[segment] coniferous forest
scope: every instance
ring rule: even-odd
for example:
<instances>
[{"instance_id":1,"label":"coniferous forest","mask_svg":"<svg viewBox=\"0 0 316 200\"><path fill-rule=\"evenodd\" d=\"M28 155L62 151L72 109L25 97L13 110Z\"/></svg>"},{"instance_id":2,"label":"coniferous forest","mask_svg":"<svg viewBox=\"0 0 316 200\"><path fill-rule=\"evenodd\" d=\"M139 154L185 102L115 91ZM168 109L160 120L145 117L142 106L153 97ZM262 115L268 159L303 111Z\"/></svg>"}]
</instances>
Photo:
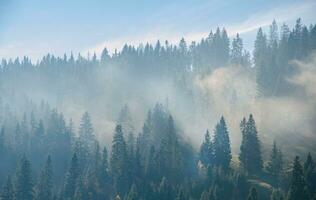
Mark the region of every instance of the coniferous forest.
<instances>
[{"instance_id":1,"label":"coniferous forest","mask_svg":"<svg viewBox=\"0 0 316 200\"><path fill-rule=\"evenodd\" d=\"M243 47L243 38L238 34L230 38L224 28L218 28L201 40L188 43L184 37L176 44L166 41L158 41L154 44L144 43L137 46L127 44L111 53L105 47L101 55L91 52L85 55L70 53L60 57L48 54L36 62L28 58L2 59L0 66L0 200L213 200L308 200L316 199L316 89L316 24L303 24L302 19L297 19L294 26L272 22L268 28L259 28L253 45L254 49L250 52Z\"/></svg>"}]
</instances>

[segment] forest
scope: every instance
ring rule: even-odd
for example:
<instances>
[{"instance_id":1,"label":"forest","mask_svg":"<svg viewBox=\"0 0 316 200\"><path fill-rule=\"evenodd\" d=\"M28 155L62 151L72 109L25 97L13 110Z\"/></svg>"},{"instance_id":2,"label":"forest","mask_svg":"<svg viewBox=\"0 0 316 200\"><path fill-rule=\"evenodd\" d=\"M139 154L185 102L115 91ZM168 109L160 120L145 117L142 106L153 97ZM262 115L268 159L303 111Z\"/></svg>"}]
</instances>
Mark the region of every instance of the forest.
<instances>
[{"instance_id":1,"label":"forest","mask_svg":"<svg viewBox=\"0 0 316 200\"><path fill-rule=\"evenodd\" d=\"M146 43L135 46L127 44L112 54L105 47L100 56L95 53L84 55L65 54L62 58L49 53L38 61L33 61L27 57L1 60L0 69L0 200L203 200L316 200L316 123L316 24L304 25L299 18L293 27L273 21L267 29L258 28L253 52L248 52L243 46L243 40L239 34L229 37L225 28L218 28L201 40L188 44L184 37L176 44L158 40L155 44Z\"/></svg>"}]
</instances>

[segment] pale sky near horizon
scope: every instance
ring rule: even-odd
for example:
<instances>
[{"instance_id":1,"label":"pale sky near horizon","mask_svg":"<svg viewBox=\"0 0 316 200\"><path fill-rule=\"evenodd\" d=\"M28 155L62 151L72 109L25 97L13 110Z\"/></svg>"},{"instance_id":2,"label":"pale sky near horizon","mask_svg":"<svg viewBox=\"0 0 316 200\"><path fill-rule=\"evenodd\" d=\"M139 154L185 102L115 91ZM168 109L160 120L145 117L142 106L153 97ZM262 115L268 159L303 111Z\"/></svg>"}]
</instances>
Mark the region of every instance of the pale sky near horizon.
<instances>
[{"instance_id":1,"label":"pale sky near horizon","mask_svg":"<svg viewBox=\"0 0 316 200\"><path fill-rule=\"evenodd\" d=\"M125 43L137 45L145 42L155 43L158 39L162 41L168 40L172 43L177 43L183 37L189 42L194 40L199 41L202 37L206 37L210 31L220 27L225 27L230 36L234 36L238 31L243 39L245 48L251 51L256 32L259 27L267 28L274 18L281 25L284 21L292 27L297 18L301 17L304 24L316 23L316 0L285 0L281 1L263 0L228 0L224 1L216 0L132 0L69 0L65 1L43 0L0 0L0 58L14 58L26 55L35 61L48 53L52 53L59 56L73 51L75 55L79 52L84 55L95 52L99 54L105 46L112 52L116 49L121 49Z\"/></svg>"}]
</instances>

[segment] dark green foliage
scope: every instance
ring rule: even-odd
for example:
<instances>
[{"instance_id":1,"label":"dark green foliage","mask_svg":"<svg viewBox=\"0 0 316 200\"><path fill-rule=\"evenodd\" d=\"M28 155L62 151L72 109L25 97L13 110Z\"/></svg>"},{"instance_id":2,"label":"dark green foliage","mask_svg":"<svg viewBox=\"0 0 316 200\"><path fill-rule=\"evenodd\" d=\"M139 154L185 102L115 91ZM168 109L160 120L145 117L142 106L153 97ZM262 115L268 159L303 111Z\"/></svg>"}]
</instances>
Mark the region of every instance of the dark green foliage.
<instances>
[{"instance_id":1,"label":"dark green foliage","mask_svg":"<svg viewBox=\"0 0 316 200\"><path fill-rule=\"evenodd\" d=\"M79 175L80 177L80 172L78 160L77 155L75 152L72 157L69 169L66 178L63 193L63 198L66 199L73 199L75 194L76 189L76 185L78 181Z\"/></svg>"},{"instance_id":2,"label":"dark green foliage","mask_svg":"<svg viewBox=\"0 0 316 200\"><path fill-rule=\"evenodd\" d=\"M11 178L12 177L8 176L7 180L1 192L1 196L0 194L1 200L14 200L14 190L13 185L11 179Z\"/></svg>"},{"instance_id":3,"label":"dark green foliage","mask_svg":"<svg viewBox=\"0 0 316 200\"><path fill-rule=\"evenodd\" d=\"M310 153L309 152L306 160L304 164L304 175L308 190L311 195L315 194L316 190L316 171L315 164ZM315 195L311 197L316 197L316 195Z\"/></svg>"},{"instance_id":4,"label":"dark green foliage","mask_svg":"<svg viewBox=\"0 0 316 200\"><path fill-rule=\"evenodd\" d=\"M256 188L255 189L254 187L250 189L249 194L247 200L258 200L258 194Z\"/></svg>"},{"instance_id":5,"label":"dark green foliage","mask_svg":"<svg viewBox=\"0 0 316 200\"><path fill-rule=\"evenodd\" d=\"M116 98L115 106L109 106L115 117L120 106L125 104L130 96L123 93L136 93L147 89L149 80L153 79L173 80L178 90L173 101L182 105L178 98L185 99L186 104L180 106L194 115L200 111L190 104L199 103L193 97L192 81L194 77L205 77L218 68L228 65L241 65L247 74L256 72L258 92L261 96L280 96L295 90L294 83L288 81L290 77L297 73L297 68L289 62L294 59L301 60L307 58L316 47L316 26L305 27L298 19L293 31L285 24L279 28L274 20L267 35L260 28L255 42L254 57L254 67L250 67L250 54L243 49L243 42L239 34L232 40L231 46L225 29L218 28L200 41L189 44L183 37L177 45L159 41L154 45L148 43L143 46L125 45L121 51L117 51L111 56L105 47L99 60L95 53L89 60L80 55L59 57L49 54L34 65L28 58L9 60L3 60L0 65L1 94L0 103L0 124L2 128L0 135L0 183L3 188L1 199L12 199L13 195L20 199L52 199L57 200L94 199L98 200L111 199L118 195L123 199L246 199L251 183L261 183L274 191L270 198L280 199L283 194L290 193L289 197L296 195L296 199L304 198L305 192L297 193L302 190L311 195L315 194L315 165L310 153L302 170L293 170L293 177L289 189L287 164L288 152L284 152L284 164L280 150L275 144L268 160L266 171L261 172L262 166L261 147L255 123L251 115L248 122L244 119L240 125L242 136L239 159L244 171L239 171L234 159L230 168L232 157L228 130L223 117L215 128L213 141L207 132L198 153L182 134L182 130L177 126L177 116L173 119L169 110L167 101L166 105L158 104L149 112L140 133L135 137L137 133L128 107L124 106L118 118L118 123L122 127L117 126L109 158L106 146L101 154L102 145L109 143L105 140L97 143L93 133L104 133L100 130L93 131L92 121L88 113L84 113L78 131L71 121L65 120L63 114L52 108L45 102L38 104L17 94L28 90L29 83L46 82L39 89L57 97L57 103L81 101L94 104L105 89L111 91L110 95L119 93L120 98ZM6 177L16 168L17 159L24 153L29 156L30 161L24 162L19 165L16 179L5 181ZM111 72L110 88L106 85L99 86L98 81L93 78L102 71ZM122 81L114 77L126 74L130 77L122 82L124 86L112 91L112 84ZM48 154L54 159L54 177L48 158L44 169L40 172ZM133 84L135 91L122 90L128 84ZM261 194L261 189L257 186L259 199L266 197ZM29 165L31 161L34 172L33 179ZM190 123L199 125L201 121L188 121ZM32 73L32 81L24 76ZM304 189L299 185L300 181L305 182ZM87 110L96 111L87 104ZM16 101L25 106L17 107ZM205 168L198 164L199 159ZM171 103L170 109L175 110Z\"/></svg>"},{"instance_id":6,"label":"dark green foliage","mask_svg":"<svg viewBox=\"0 0 316 200\"><path fill-rule=\"evenodd\" d=\"M224 169L225 170L229 169L230 165L231 157L232 159L230 144L229 136L226 124L224 118L225 117L221 117L220 122L216 125L214 133L214 143L213 141L214 147L214 151L215 165Z\"/></svg>"},{"instance_id":7,"label":"dark green foliage","mask_svg":"<svg viewBox=\"0 0 316 200\"><path fill-rule=\"evenodd\" d=\"M199 153L200 161L201 161L203 165L207 166L214 163L213 145L210 136L209 132L207 129L204 140L200 148L200 155Z\"/></svg>"},{"instance_id":8,"label":"dark green foliage","mask_svg":"<svg viewBox=\"0 0 316 200\"><path fill-rule=\"evenodd\" d=\"M125 139L124 139L121 125L117 125L115 129L115 132L113 137L112 146L112 151L110 161L110 165L111 173L113 180L114 186L119 194L123 196L126 194L129 187L128 160L127 149Z\"/></svg>"},{"instance_id":9,"label":"dark green foliage","mask_svg":"<svg viewBox=\"0 0 316 200\"><path fill-rule=\"evenodd\" d=\"M18 170L16 174L15 193L15 199L18 200L33 200L34 198L34 190L33 188L34 184L32 176L31 165L29 161L26 157L27 156L23 156L20 162Z\"/></svg>"},{"instance_id":10,"label":"dark green foliage","mask_svg":"<svg viewBox=\"0 0 316 200\"><path fill-rule=\"evenodd\" d=\"M44 166L44 167L40 175L37 186L36 195L36 199L41 200L52 200L53 196L53 173L51 157L49 155Z\"/></svg>"},{"instance_id":11,"label":"dark green foliage","mask_svg":"<svg viewBox=\"0 0 316 200\"><path fill-rule=\"evenodd\" d=\"M273 179L276 186L280 185L279 184L279 181L281 174L283 170L283 156L281 151L277 146L275 141L273 144L273 147L270 155L270 159L267 166L267 170L270 174L272 178Z\"/></svg>"},{"instance_id":12,"label":"dark green foliage","mask_svg":"<svg viewBox=\"0 0 316 200\"><path fill-rule=\"evenodd\" d=\"M252 115L250 115L247 123L245 125L245 123L244 119L241 124L241 128L242 134L243 135L242 140L241 151L239 156L242 166L245 170L247 172L250 174L258 174L261 172L262 166L261 149L255 122Z\"/></svg>"},{"instance_id":13,"label":"dark green foliage","mask_svg":"<svg viewBox=\"0 0 316 200\"><path fill-rule=\"evenodd\" d=\"M288 200L307 199L309 199L309 196L306 183L304 177L303 171L303 167L301 166L300 161L298 156L296 156L293 163L292 176L290 187L288 194Z\"/></svg>"}]
</instances>

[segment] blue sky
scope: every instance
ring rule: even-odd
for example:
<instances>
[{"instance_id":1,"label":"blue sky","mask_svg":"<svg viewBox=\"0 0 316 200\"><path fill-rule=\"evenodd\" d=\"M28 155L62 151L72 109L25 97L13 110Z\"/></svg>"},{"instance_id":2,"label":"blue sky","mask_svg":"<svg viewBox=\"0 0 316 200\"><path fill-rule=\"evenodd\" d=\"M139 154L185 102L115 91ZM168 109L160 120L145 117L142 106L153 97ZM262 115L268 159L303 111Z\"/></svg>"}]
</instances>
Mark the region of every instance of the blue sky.
<instances>
[{"instance_id":1,"label":"blue sky","mask_svg":"<svg viewBox=\"0 0 316 200\"><path fill-rule=\"evenodd\" d=\"M72 51L76 54L80 52L84 55L95 52L99 54L105 45L112 51L116 48L120 49L124 43L135 44L142 42L154 43L157 39L164 40L168 39L171 43L176 43L183 37L189 42L207 36L210 30L225 26L230 36L234 36L237 32L241 33L246 48L252 50L253 42L258 26L267 27L275 18L280 24L286 21L290 26L294 23L296 18L301 17L305 24L316 23L316 0L285 0L281 1L271 0L227 0L223 1L213 0L114 0L0 0L0 58L11 58L26 55L35 60L48 53L59 55L68 54Z\"/></svg>"}]
</instances>

